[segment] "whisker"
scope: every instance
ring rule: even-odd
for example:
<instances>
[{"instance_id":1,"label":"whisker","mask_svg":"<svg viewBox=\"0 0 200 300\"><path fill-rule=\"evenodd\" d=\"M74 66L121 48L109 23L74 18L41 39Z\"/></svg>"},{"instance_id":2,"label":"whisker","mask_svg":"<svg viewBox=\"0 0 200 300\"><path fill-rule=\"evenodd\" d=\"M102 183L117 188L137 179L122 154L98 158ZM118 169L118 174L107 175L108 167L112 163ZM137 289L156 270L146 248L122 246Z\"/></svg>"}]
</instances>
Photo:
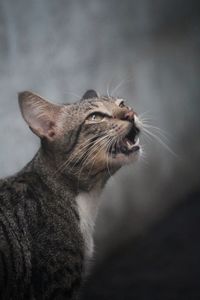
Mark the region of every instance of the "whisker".
<instances>
[{"instance_id":1,"label":"whisker","mask_svg":"<svg viewBox=\"0 0 200 300\"><path fill-rule=\"evenodd\" d=\"M160 128L156 126L151 124L148 122L141 120L143 126L149 128L154 129L163 133L164 134L168 135L169 136L170 135L167 131Z\"/></svg>"},{"instance_id":2,"label":"whisker","mask_svg":"<svg viewBox=\"0 0 200 300\"><path fill-rule=\"evenodd\" d=\"M150 112L152 115L153 111L152 110L148 110L140 114L138 114L138 116L141 120L143 117L144 116L148 115L146 116L151 117Z\"/></svg>"},{"instance_id":3,"label":"whisker","mask_svg":"<svg viewBox=\"0 0 200 300\"><path fill-rule=\"evenodd\" d=\"M113 140L115 140L114 136L113 139L112 137L108 143L106 151L107 149L107 168L109 176L113 179L114 179L111 174L109 167L109 156L108 151L109 153L109 149L112 145L114 141L115 144L117 142Z\"/></svg>"},{"instance_id":4,"label":"whisker","mask_svg":"<svg viewBox=\"0 0 200 300\"><path fill-rule=\"evenodd\" d=\"M67 92L64 92L64 94L68 94L73 96L77 98L77 99L81 99L81 96L73 92L68 91L69 92L65 91Z\"/></svg>"},{"instance_id":5,"label":"whisker","mask_svg":"<svg viewBox=\"0 0 200 300\"><path fill-rule=\"evenodd\" d=\"M107 90L106 88L107 91L107 95L109 99L110 97L110 90L111 84L113 80L113 78L111 78L108 83L107 86Z\"/></svg>"},{"instance_id":6,"label":"whisker","mask_svg":"<svg viewBox=\"0 0 200 300\"><path fill-rule=\"evenodd\" d=\"M92 147L91 145L90 149L85 149L88 151L84 152L86 151L82 151L81 156L79 155L77 155L77 158L74 163L71 169L70 168L71 173L73 169L78 161L82 160L84 157L85 155L87 158L87 154L91 152L91 150L96 149L96 145L99 141L97 143L96 141L94 145L92 142ZM81 172L83 168L86 161L86 160L85 158L82 164L81 170ZM102 140L103 139L102 137L100 141Z\"/></svg>"},{"instance_id":7,"label":"whisker","mask_svg":"<svg viewBox=\"0 0 200 300\"><path fill-rule=\"evenodd\" d=\"M92 159L91 163L92 161L92 164L88 173L88 177L91 173L91 171L96 160L96 158L100 151L102 151L105 147L106 149L105 145L106 147L106 141L104 141L104 142L99 148L97 152Z\"/></svg>"},{"instance_id":8,"label":"whisker","mask_svg":"<svg viewBox=\"0 0 200 300\"><path fill-rule=\"evenodd\" d=\"M153 119L146 118L142 118L140 114L138 117L140 122L141 122L142 126L144 127L158 131L163 134L163 137L167 139L167 135L168 137L172 136L167 131L160 128L160 127L153 125L155 124L151 124L153 121Z\"/></svg>"},{"instance_id":9,"label":"whisker","mask_svg":"<svg viewBox=\"0 0 200 300\"><path fill-rule=\"evenodd\" d=\"M78 178L78 182L79 182L82 171L86 164L86 162L90 160L90 158L95 151L97 150L97 152L93 157L91 163L92 161L92 164L88 173L88 178L91 172L91 170L95 162L95 159L96 157L99 153L105 146L105 140L104 140L102 145L99 146L101 147L97 147L98 146L97 144L95 149L94 148L92 152L90 152L88 158L87 156L83 164L81 169L80 170Z\"/></svg>"},{"instance_id":10,"label":"whisker","mask_svg":"<svg viewBox=\"0 0 200 300\"><path fill-rule=\"evenodd\" d=\"M150 131L145 128L143 128L144 133L145 132L150 136L156 140L167 150L173 155L176 157L177 157L177 154L163 141L160 137L156 135L152 132Z\"/></svg>"},{"instance_id":11,"label":"whisker","mask_svg":"<svg viewBox=\"0 0 200 300\"><path fill-rule=\"evenodd\" d=\"M109 147L109 141L112 140L113 137L112 136L111 137L109 133L111 133L112 130L110 130L110 132L105 136L105 139L99 142L103 142L102 146L101 144L100 147L97 147L91 151L90 155L86 158L86 161L88 161L95 151L98 150L96 154L94 155L92 159L92 163L89 174L91 173L91 170L96 160L96 155L97 157L98 153L104 149L105 149L106 153L107 151L107 150ZM86 165L86 162L85 163Z\"/></svg>"},{"instance_id":12,"label":"whisker","mask_svg":"<svg viewBox=\"0 0 200 300\"><path fill-rule=\"evenodd\" d=\"M55 171L54 175L55 175L59 172L63 171L63 169L67 167L70 164L71 160L76 158L76 157L80 159L85 153L82 151L84 150L93 143L93 139L96 137L98 137L98 135L95 136L91 138L90 138L83 143L83 145L79 151L70 155L68 159ZM81 157L78 155L82 154L82 156Z\"/></svg>"},{"instance_id":13,"label":"whisker","mask_svg":"<svg viewBox=\"0 0 200 300\"><path fill-rule=\"evenodd\" d=\"M159 136L165 140L167 141L165 142L169 142L169 137L165 136L168 134L164 131L163 131L156 127L152 126L143 126L143 129L150 130L151 130L152 134L153 132L154 134Z\"/></svg>"},{"instance_id":14,"label":"whisker","mask_svg":"<svg viewBox=\"0 0 200 300\"><path fill-rule=\"evenodd\" d=\"M96 142L88 151L89 153L86 157L86 158L83 163L79 173L79 178L80 176L80 175L83 169L86 165L86 164L89 160L95 151L99 149L98 144L100 144L103 140L107 138L107 135L98 140Z\"/></svg>"},{"instance_id":15,"label":"whisker","mask_svg":"<svg viewBox=\"0 0 200 300\"><path fill-rule=\"evenodd\" d=\"M119 88L123 85L133 81L134 78L130 79L125 79L121 80L117 86L112 90L111 95L115 95L113 94L116 93Z\"/></svg>"},{"instance_id":16,"label":"whisker","mask_svg":"<svg viewBox=\"0 0 200 300\"><path fill-rule=\"evenodd\" d=\"M139 158L139 160L141 160L145 165L149 165L149 163L147 159L147 155L142 145L141 146L141 154Z\"/></svg>"},{"instance_id":17,"label":"whisker","mask_svg":"<svg viewBox=\"0 0 200 300\"><path fill-rule=\"evenodd\" d=\"M156 126L151 124L152 120L147 118L142 117L142 114L144 117L145 113L138 115L140 122L141 122L144 135L149 139L153 138L174 156L177 157L179 156L166 144L170 142L170 136L171 136L168 132ZM147 112L146 113L147 115Z\"/></svg>"}]
</instances>

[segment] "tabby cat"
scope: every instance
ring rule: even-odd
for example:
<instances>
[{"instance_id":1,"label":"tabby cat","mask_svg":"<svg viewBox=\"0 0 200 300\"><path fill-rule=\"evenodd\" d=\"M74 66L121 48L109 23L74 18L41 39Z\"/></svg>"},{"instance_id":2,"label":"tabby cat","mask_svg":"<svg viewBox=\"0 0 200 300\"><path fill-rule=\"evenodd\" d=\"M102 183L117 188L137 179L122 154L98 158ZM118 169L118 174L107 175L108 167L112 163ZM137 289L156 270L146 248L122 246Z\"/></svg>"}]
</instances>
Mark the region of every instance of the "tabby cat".
<instances>
[{"instance_id":1,"label":"tabby cat","mask_svg":"<svg viewBox=\"0 0 200 300\"><path fill-rule=\"evenodd\" d=\"M120 167L137 159L141 151L138 140L139 129L138 118L133 110L125 105L122 99L97 95L95 91L91 90L86 92L81 100L76 103L61 105L52 104L39 96L27 91L19 94L19 103L22 115L32 131L41 138L41 147L30 163L21 171L14 176L4 179L0 181L0 299L77 299L78 292L84 272L87 260L92 256L93 248L92 234L98 206L98 196L109 177L117 171Z\"/></svg>"}]
</instances>

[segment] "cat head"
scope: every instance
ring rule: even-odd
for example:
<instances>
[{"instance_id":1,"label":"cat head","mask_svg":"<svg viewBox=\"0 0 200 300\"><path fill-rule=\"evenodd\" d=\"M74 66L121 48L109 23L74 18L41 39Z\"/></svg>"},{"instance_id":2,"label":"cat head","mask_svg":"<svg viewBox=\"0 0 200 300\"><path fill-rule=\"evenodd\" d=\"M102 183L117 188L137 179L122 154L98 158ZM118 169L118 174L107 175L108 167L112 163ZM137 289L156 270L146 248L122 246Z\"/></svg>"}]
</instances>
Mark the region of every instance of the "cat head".
<instances>
[{"instance_id":1,"label":"cat head","mask_svg":"<svg viewBox=\"0 0 200 300\"><path fill-rule=\"evenodd\" d=\"M122 166L130 163L136 160L141 152L138 137L140 131L139 127L137 114L129 107L125 104L123 99L119 98L100 96L93 90L89 90L84 95L80 101L72 104L57 105L52 103L33 93L27 91L19 94L19 103L22 114L31 129L36 135L40 137L43 152L51 163L56 173L67 175L77 179L80 185L88 182L101 180L104 181Z\"/></svg>"}]
</instances>

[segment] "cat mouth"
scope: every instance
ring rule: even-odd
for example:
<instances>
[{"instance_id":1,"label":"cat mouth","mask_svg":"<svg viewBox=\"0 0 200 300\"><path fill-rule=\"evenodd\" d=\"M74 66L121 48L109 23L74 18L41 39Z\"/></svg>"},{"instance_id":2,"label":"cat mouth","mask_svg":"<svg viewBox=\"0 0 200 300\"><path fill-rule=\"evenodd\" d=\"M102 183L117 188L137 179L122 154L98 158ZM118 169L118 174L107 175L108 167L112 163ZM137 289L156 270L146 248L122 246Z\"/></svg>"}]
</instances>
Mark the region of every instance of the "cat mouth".
<instances>
[{"instance_id":1,"label":"cat mouth","mask_svg":"<svg viewBox=\"0 0 200 300\"><path fill-rule=\"evenodd\" d=\"M134 127L131 128L127 135L126 135L119 141L113 144L109 149L109 153L112 157L116 157L119 154L123 154L127 156L136 152L139 151L140 147L139 144L139 140L138 136L140 131L139 130L138 128L134 126Z\"/></svg>"}]
</instances>

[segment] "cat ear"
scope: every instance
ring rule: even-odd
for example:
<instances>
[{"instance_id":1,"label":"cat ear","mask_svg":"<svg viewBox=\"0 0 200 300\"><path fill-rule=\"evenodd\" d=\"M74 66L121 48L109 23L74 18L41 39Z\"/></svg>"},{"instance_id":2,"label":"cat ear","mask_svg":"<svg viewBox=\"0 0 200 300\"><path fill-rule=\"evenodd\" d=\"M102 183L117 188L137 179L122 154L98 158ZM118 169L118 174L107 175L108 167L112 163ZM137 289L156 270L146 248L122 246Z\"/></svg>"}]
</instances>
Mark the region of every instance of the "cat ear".
<instances>
[{"instance_id":1,"label":"cat ear","mask_svg":"<svg viewBox=\"0 0 200 300\"><path fill-rule=\"evenodd\" d=\"M33 93L28 91L23 92L19 93L18 98L20 109L23 117L33 132L41 138L45 137L50 140L54 139L58 133L58 119L60 115L61 110L61 106L50 103L44 99L37 95Z\"/></svg>"},{"instance_id":2,"label":"cat ear","mask_svg":"<svg viewBox=\"0 0 200 300\"><path fill-rule=\"evenodd\" d=\"M96 91L91 89L91 90L86 91L84 95L83 95L81 100L94 98L98 98L99 97Z\"/></svg>"}]
</instances>

